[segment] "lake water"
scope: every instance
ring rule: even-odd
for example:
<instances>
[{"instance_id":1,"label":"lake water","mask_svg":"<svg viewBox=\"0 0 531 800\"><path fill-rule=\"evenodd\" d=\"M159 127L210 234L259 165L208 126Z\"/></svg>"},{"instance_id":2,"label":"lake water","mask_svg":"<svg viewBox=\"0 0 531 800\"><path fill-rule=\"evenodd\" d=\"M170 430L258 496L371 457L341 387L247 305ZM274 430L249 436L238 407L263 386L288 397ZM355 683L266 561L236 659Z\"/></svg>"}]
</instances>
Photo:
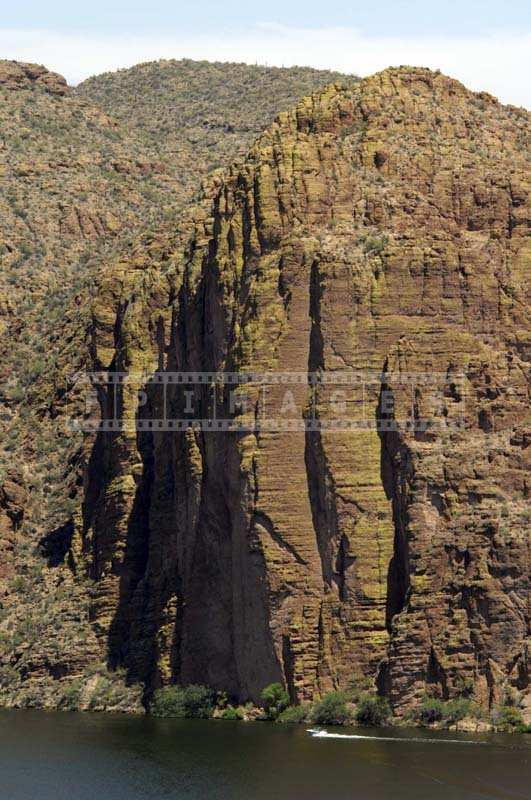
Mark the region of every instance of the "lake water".
<instances>
[{"instance_id":1,"label":"lake water","mask_svg":"<svg viewBox=\"0 0 531 800\"><path fill-rule=\"evenodd\" d=\"M0 800L182 800L372 800L528 800L531 796L531 744L529 736L475 736L412 731L353 729L336 732L374 737L365 739L315 738L303 726L283 726L265 723L163 720L110 715L54 713L27 711L0 711Z\"/></svg>"}]
</instances>

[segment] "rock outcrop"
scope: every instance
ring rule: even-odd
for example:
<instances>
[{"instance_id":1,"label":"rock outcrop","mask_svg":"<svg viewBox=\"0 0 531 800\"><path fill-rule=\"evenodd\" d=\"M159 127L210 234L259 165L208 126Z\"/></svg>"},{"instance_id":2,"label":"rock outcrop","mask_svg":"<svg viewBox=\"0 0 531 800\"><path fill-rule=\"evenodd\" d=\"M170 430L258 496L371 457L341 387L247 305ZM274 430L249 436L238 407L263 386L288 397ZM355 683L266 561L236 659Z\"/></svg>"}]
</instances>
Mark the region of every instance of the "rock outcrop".
<instances>
[{"instance_id":1,"label":"rock outcrop","mask_svg":"<svg viewBox=\"0 0 531 800\"><path fill-rule=\"evenodd\" d=\"M34 85L39 88L43 88L47 92L52 95L64 96L68 90L68 86L65 79L59 74L49 71L44 67L40 65L13 61L0 61L0 85L9 90L18 90L22 88L30 88Z\"/></svg>"},{"instance_id":2,"label":"rock outcrop","mask_svg":"<svg viewBox=\"0 0 531 800\"><path fill-rule=\"evenodd\" d=\"M15 472L10 472L0 485L0 591L3 582L13 574L13 555L16 537L24 518L27 495L22 476Z\"/></svg>"},{"instance_id":3,"label":"rock outcrop","mask_svg":"<svg viewBox=\"0 0 531 800\"><path fill-rule=\"evenodd\" d=\"M209 183L203 205L191 211L176 238L146 238L106 268L93 308L92 347L95 369L139 373L158 370L201 372L308 371L328 375L373 371L391 375L382 386L353 387L346 400L349 418L361 423L352 431L165 432L124 430L97 434L86 471L83 513L72 539L71 558L95 583L90 619L112 666L126 665L131 679L143 681L149 691L167 681L207 683L246 701L275 679L285 682L293 699L304 700L369 674L401 715L428 691L448 699L472 691L484 707L497 703L508 684L524 692L528 687L529 607L529 329L527 284L530 262L528 165L525 158L530 116L427 69L390 69L347 89L332 86L279 116L242 163ZM139 387L133 382L119 391L119 416L130 421L161 417L161 399L152 386ZM325 421L332 413L325 391L312 395L304 382L292 390L299 421L312 414ZM264 410L260 388L251 383L240 420L251 424ZM444 388L433 402L433 385L405 385L411 375L444 376ZM166 403L175 417L184 413L181 392L170 388ZM101 417L112 416L112 397L100 387ZM362 409L370 420L386 420L388 426L362 426ZM198 417L207 414L207 395L198 393ZM410 420L410 427L393 424L398 418Z\"/></svg>"}]
</instances>

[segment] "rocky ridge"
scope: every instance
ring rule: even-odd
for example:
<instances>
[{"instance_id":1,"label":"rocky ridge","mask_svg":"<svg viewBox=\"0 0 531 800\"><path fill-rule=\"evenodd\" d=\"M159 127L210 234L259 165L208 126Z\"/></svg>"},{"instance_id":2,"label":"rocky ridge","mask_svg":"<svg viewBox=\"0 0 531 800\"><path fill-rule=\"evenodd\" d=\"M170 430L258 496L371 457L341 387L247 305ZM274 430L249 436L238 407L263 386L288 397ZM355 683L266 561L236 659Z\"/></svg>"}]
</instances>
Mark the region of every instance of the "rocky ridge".
<instances>
[{"instance_id":1,"label":"rocky ridge","mask_svg":"<svg viewBox=\"0 0 531 800\"><path fill-rule=\"evenodd\" d=\"M62 96L66 94L69 89L65 80L61 75L49 71L44 67L40 65L10 61L2 61L0 64L0 85L7 90L19 90L23 88L32 88L32 86L42 88L49 94Z\"/></svg>"},{"instance_id":2,"label":"rocky ridge","mask_svg":"<svg viewBox=\"0 0 531 800\"><path fill-rule=\"evenodd\" d=\"M137 372L163 369L193 371L315 370L330 374L348 369L447 376L445 392L434 407L428 389L417 388L413 404L399 379L384 388L393 396L395 413L437 425L426 430L239 434L122 432L97 436L87 470L84 512L74 532L72 553L95 583L92 614L97 635L112 665L122 665L150 691L165 682L205 682L240 699L257 699L265 683L280 679L294 701L307 700L368 674L400 717L428 694L448 699L470 693L484 710L501 702L507 689L528 693L529 568L529 473L527 276L529 264L528 114L425 69L402 68L387 70L350 88L332 87L301 102L294 111L282 114L252 149L246 161L210 183L203 205L189 213L188 237L144 242L109 268L93 308L92 347L95 368ZM160 400L145 386L148 403L139 410L136 386L122 389L120 411L125 419L158 417ZM369 394L370 416L382 415L380 394ZM317 416L327 419L326 397L316 396ZM297 395L304 415L309 411L306 386ZM182 409L177 392L167 400L178 417ZM260 399L256 388L249 415L260 415ZM354 394L349 411L356 419L362 399ZM111 400L102 393L101 414L106 418Z\"/></svg>"}]
</instances>

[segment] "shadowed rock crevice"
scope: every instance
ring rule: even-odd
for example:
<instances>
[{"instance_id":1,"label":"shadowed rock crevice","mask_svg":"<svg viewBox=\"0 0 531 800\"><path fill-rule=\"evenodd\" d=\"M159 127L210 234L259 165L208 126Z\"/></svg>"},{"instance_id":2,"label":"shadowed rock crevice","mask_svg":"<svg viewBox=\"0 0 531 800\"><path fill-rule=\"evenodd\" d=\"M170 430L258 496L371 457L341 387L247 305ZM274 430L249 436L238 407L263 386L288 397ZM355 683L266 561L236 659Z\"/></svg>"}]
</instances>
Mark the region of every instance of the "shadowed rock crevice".
<instances>
[{"instance_id":1,"label":"shadowed rock crevice","mask_svg":"<svg viewBox=\"0 0 531 800\"><path fill-rule=\"evenodd\" d=\"M57 567L65 561L70 550L74 533L74 524L72 520L69 520L48 534L39 541L39 546L40 550L46 559L49 567Z\"/></svg>"},{"instance_id":2,"label":"shadowed rock crevice","mask_svg":"<svg viewBox=\"0 0 531 800\"><path fill-rule=\"evenodd\" d=\"M341 584L341 577L337 572L338 563L336 553L338 545L337 512L335 501L333 480L326 460L320 431L307 431L305 442L305 460L308 490L312 513L313 526L320 556L323 579L326 585ZM320 274L318 262L314 259L311 264L309 302L309 315L311 322L308 364L309 376L317 376L324 368L324 342L321 321L322 278ZM310 383L310 405L306 413L307 419L318 418L319 410L319 394L321 387L316 383Z\"/></svg>"},{"instance_id":3,"label":"shadowed rock crevice","mask_svg":"<svg viewBox=\"0 0 531 800\"><path fill-rule=\"evenodd\" d=\"M391 500L394 530L393 554L388 568L387 585L386 626L390 632L393 618L403 610L406 604L410 585L409 549L407 531L407 505L406 486L407 470L403 469L407 461L407 454L398 434L398 428L394 415L394 401L391 387L385 383L382 383L376 414L376 422L381 445L380 463L381 481L387 498ZM389 363L387 359L382 368L382 375L389 371Z\"/></svg>"},{"instance_id":4,"label":"shadowed rock crevice","mask_svg":"<svg viewBox=\"0 0 531 800\"><path fill-rule=\"evenodd\" d=\"M149 520L153 479L153 435L140 433L138 437L138 450L142 460L142 470L129 518L123 558L118 569L119 581L119 599L115 615L109 629L108 642L108 658L111 668L125 665L130 666L131 661L130 654L135 645L131 638L131 627L139 610L132 601L138 586L146 573L151 535ZM138 675L134 673L133 678L138 679Z\"/></svg>"},{"instance_id":5,"label":"shadowed rock crevice","mask_svg":"<svg viewBox=\"0 0 531 800\"><path fill-rule=\"evenodd\" d=\"M305 565L307 563L288 542L284 541L275 530L273 523L265 513L257 510L253 515L251 522L251 528L259 525L271 538L279 547L286 550L289 554L298 564Z\"/></svg>"}]
</instances>

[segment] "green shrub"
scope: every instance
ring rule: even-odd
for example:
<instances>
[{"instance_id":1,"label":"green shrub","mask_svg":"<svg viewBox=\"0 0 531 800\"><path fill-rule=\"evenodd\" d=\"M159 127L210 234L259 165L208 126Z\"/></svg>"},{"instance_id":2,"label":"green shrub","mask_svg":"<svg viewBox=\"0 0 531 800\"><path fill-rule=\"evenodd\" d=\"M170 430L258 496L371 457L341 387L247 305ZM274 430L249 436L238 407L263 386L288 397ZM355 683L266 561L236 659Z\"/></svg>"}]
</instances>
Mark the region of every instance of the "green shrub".
<instances>
[{"instance_id":1,"label":"green shrub","mask_svg":"<svg viewBox=\"0 0 531 800\"><path fill-rule=\"evenodd\" d=\"M24 709L40 709L43 705L43 700L42 693L39 688L28 687L18 699L17 707Z\"/></svg>"},{"instance_id":2,"label":"green shrub","mask_svg":"<svg viewBox=\"0 0 531 800\"><path fill-rule=\"evenodd\" d=\"M19 681L19 674L15 668L10 665L0 665L0 688L7 688L12 686Z\"/></svg>"},{"instance_id":3,"label":"green shrub","mask_svg":"<svg viewBox=\"0 0 531 800\"><path fill-rule=\"evenodd\" d=\"M360 697L365 694L370 693L373 687L373 681L369 678L362 675L358 675L349 682L345 693L346 697L349 702L357 703Z\"/></svg>"},{"instance_id":4,"label":"green shrub","mask_svg":"<svg viewBox=\"0 0 531 800\"><path fill-rule=\"evenodd\" d=\"M111 681L106 676L100 676L95 685L89 700L88 706L89 710L93 711L100 708L104 708L109 704L111 688Z\"/></svg>"},{"instance_id":5,"label":"green shrub","mask_svg":"<svg viewBox=\"0 0 531 800\"><path fill-rule=\"evenodd\" d=\"M229 705L228 700L228 696L226 692L222 691L215 692L215 707L220 711L224 709Z\"/></svg>"},{"instance_id":6,"label":"green shrub","mask_svg":"<svg viewBox=\"0 0 531 800\"><path fill-rule=\"evenodd\" d=\"M25 593L28 589L28 585L26 580L22 575L17 575L11 580L10 585L11 590L16 593Z\"/></svg>"},{"instance_id":7,"label":"green shrub","mask_svg":"<svg viewBox=\"0 0 531 800\"><path fill-rule=\"evenodd\" d=\"M210 688L199 685L190 685L185 687L173 685L161 688L155 691L150 707L150 713L155 716L162 717L193 718L208 718L212 716L214 704L214 693Z\"/></svg>"},{"instance_id":8,"label":"green shrub","mask_svg":"<svg viewBox=\"0 0 531 800\"><path fill-rule=\"evenodd\" d=\"M389 242L389 238L385 235L365 235L361 237L358 240L362 247L364 254L381 254Z\"/></svg>"},{"instance_id":9,"label":"green shrub","mask_svg":"<svg viewBox=\"0 0 531 800\"><path fill-rule=\"evenodd\" d=\"M519 697L518 693L515 689L511 687L507 687L505 690L504 695L502 706L511 706L518 707L519 703Z\"/></svg>"},{"instance_id":10,"label":"green shrub","mask_svg":"<svg viewBox=\"0 0 531 800\"><path fill-rule=\"evenodd\" d=\"M263 689L261 696L267 714L270 719L276 719L281 712L289 706L289 696L287 692L280 683L272 683Z\"/></svg>"},{"instance_id":11,"label":"green shrub","mask_svg":"<svg viewBox=\"0 0 531 800\"><path fill-rule=\"evenodd\" d=\"M355 716L356 721L362 724L377 726L384 725L391 715L391 709L388 701L384 698L375 695L365 694L361 694L358 700Z\"/></svg>"},{"instance_id":12,"label":"green shrub","mask_svg":"<svg viewBox=\"0 0 531 800\"><path fill-rule=\"evenodd\" d=\"M305 722L307 719L309 711L308 707L304 705L290 706L280 713L277 719L278 723L295 724L299 724Z\"/></svg>"},{"instance_id":13,"label":"green shrub","mask_svg":"<svg viewBox=\"0 0 531 800\"><path fill-rule=\"evenodd\" d=\"M418 709L417 707L409 717L423 724L431 724L437 722L444 722L450 724L456 723L466 717L479 715L479 709L471 700L462 697L446 701L436 698L425 697Z\"/></svg>"},{"instance_id":14,"label":"green shrub","mask_svg":"<svg viewBox=\"0 0 531 800\"><path fill-rule=\"evenodd\" d=\"M473 716L476 710L474 705L470 700L463 698L456 698L444 704L443 717L448 723L454 723L465 718L466 717Z\"/></svg>"},{"instance_id":15,"label":"green shrub","mask_svg":"<svg viewBox=\"0 0 531 800\"><path fill-rule=\"evenodd\" d=\"M219 719L235 721L236 720L240 720L244 717L240 709L234 707L230 705L223 709L223 710L219 716Z\"/></svg>"},{"instance_id":16,"label":"green shrub","mask_svg":"<svg viewBox=\"0 0 531 800\"><path fill-rule=\"evenodd\" d=\"M459 695L463 697L469 697L473 694L475 686L474 678L470 676L465 677L461 676L457 676L455 683L455 687Z\"/></svg>"},{"instance_id":17,"label":"green shrub","mask_svg":"<svg viewBox=\"0 0 531 800\"><path fill-rule=\"evenodd\" d=\"M522 717L517 707L505 705L498 709L495 715L495 722L498 727L504 730L508 730L509 731L517 729L524 730L524 726Z\"/></svg>"},{"instance_id":18,"label":"green shrub","mask_svg":"<svg viewBox=\"0 0 531 800\"><path fill-rule=\"evenodd\" d=\"M79 706L82 684L78 681L74 681L67 686L66 686L58 702L58 708L62 710L71 711L76 711Z\"/></svg>"},{"instance_id":19,"label":"green shrub","mask_svg":"<svg viewBox=\"0 0 531 800\"><path fill-rule=\"evenodd\" d=\"M347 698L345 693L335 691L327 694L313 707L311 715L312 722L320 724L337 725L342 725L351 720L351 715L347 707Z\"/></svg>"}]
</instances>

